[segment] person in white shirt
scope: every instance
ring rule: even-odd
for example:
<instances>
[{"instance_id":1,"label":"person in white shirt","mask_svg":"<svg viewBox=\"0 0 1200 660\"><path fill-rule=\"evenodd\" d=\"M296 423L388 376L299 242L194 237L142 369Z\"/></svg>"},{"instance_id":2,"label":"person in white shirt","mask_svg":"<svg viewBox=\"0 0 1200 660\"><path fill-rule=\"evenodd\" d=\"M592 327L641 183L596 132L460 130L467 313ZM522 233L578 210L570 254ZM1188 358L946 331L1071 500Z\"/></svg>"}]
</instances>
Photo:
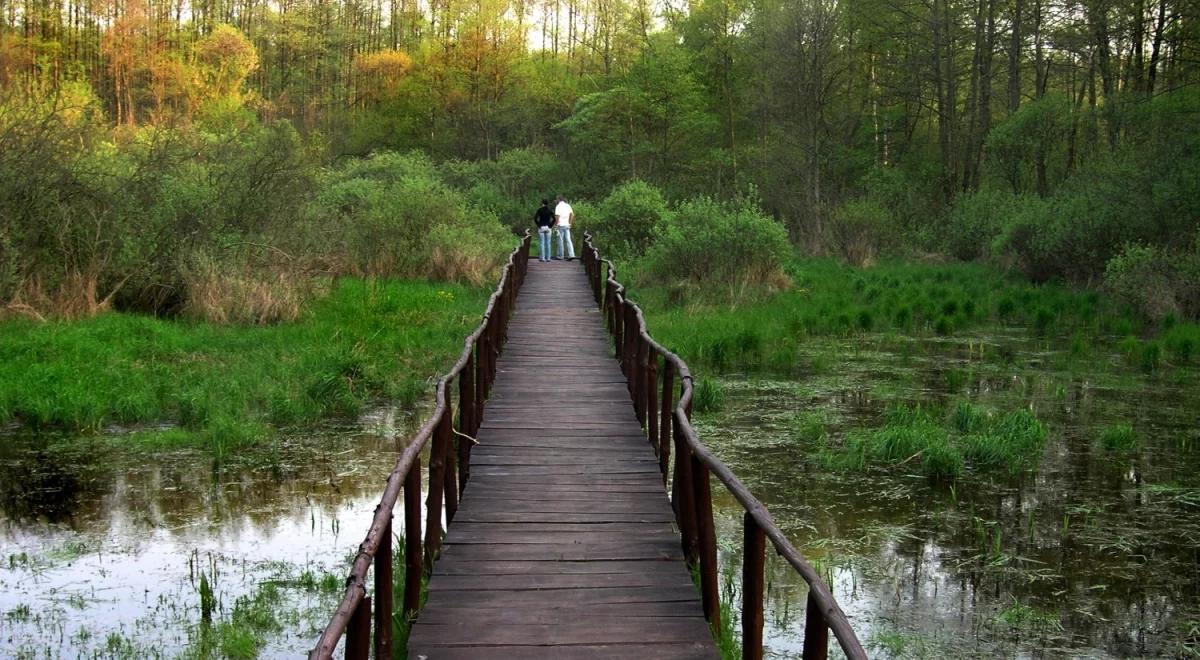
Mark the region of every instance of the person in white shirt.
<instances>
[{"instance_id":1,"label":"person in white shirt","mask_svg":"<svg viewBox=\"0 0 1200 660\"><path fill-rule=\"evenodd\" d=\"M570 234L570 228L574 218L573 208L565 200L560 194L557 198L557 203L554 210L558 247L558 256L553 258L560 260L565 257L567 261L576 259Z\"/></svg>"}]
</instances>

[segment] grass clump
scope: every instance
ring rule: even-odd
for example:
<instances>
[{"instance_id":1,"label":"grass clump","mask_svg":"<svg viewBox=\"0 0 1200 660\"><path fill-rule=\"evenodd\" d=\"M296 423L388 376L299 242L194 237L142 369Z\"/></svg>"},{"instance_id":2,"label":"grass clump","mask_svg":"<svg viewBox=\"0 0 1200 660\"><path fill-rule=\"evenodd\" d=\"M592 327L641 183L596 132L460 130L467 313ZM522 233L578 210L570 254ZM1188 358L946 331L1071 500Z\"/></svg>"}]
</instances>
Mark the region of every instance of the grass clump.
<instances>
[{"instance_id":1,"label":"grass clump","mask_svg":"<svg viewBox=\"0 0 1200 660\"><path fill-rule=\"evenodd\" d=\"M1119 423L1106 427L1102 432L1100 438L1101 445L1107 450L1128 450L1136 448L1138 441L1137 437L1131 425L1126 423Z\"/></svg>"},{"instance_id":2,"label":"grass clump","mask_svg":"<svg viewBox=\"0 0 1200 660\"><path fill-rule=\"evenodd\" d=\"M718 381L707 379L702 379L696 382L693 397L693 408L695 412L703 413L717 411L724 405L725 391L723 385Z\"/></svg>"},{"instance_id":3,"label":"grass clump","mask_svg":"<svg viewBox=\"0 0 1200 660\"><path fill-rule=\"evenodd\" d=\"M823 456L827 464L845 469L862 470L876 465L895 466L918 463L926 475L935 479L951 479L960 475L967 466L985 470L1004 470L1015 472L1027 467L1038 454L1046 439L1046 427L1028 410L1018 410L997 416L973 404L961 401L951 407L949 414L942 415L936 408L902 405L892 407L885 413L883 427L851 433L840 447L826 447Z\"/></svg>"}]
</instances>

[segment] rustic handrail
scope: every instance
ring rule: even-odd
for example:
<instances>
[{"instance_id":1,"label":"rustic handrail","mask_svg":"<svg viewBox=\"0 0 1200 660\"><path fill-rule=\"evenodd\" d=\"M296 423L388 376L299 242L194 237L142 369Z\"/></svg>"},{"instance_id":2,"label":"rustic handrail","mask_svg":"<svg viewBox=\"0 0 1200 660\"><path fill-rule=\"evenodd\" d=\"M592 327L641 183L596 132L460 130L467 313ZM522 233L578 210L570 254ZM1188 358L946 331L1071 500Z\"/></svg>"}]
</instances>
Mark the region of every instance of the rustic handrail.
<instances>
[{"instance_id":1,"label":"rustic handrail","mask_svg":"<svg viewBox=\"0 0 1200 660\"><path fill-rule=\"evenodd\" d=\"M479 325L466 339L458 361L436 383L434 410L400 454L390 474L370 526L350 569L344 596L308 657L312 660L330 659L343 635L347 639L345 655L347 660L368 659L371 650L372 600L366 596L366 576L371 564L375 562L374 642L375 658L391 658L393 649L392 628L393 605L392 582L392 518L399 494L404 491L405 541L405 589L402 614L410 616L419 610L422 575L440 551L443 509L449 522L457 510L458 498L469 477L470 441L477 433L485 400L495 377L496 362L518 294L527 272L531 235L527 230L504 266L498 286L492 294ZM420 507L421 471L419 456L431 439L426 525L426 534L422 543ZM457 377L459 386L458 429L455 424L450 383ZM455 436L463 438L454 452Z\"/></svg>"},{"instance_id":2,"label":"rustic handrail","mask_svg":"<svg viewBox=\"0 0 1200 660\"><path fill-rule=\"evenodd\" d=\"M720 624L716 547L709 476L714 475L744 509L744 531L742 627L743 658L757 660L763 658L763 619L765 543L768 539L777 551L809 585L803 651L805 660L824 660L828 653L828 630L832 631L846 657L855 660L868 658L854 631L823 579L783 534L766 508L727 466L708 450L691 424L693 378L685 361L650 337L641 308L626 296L624 287L616 278L616 267L595 248L590 233L585 233L582 257L598 305L602 309L634 402L635 412L657 454L664 484L669 483L684 552L690 564L699 564L703 610L707 619L717 628ZM680 384L677 400L673 380L678 377ZM674 448L674 469L670 469L672 444Z\"/></svg>"}]
</instances>

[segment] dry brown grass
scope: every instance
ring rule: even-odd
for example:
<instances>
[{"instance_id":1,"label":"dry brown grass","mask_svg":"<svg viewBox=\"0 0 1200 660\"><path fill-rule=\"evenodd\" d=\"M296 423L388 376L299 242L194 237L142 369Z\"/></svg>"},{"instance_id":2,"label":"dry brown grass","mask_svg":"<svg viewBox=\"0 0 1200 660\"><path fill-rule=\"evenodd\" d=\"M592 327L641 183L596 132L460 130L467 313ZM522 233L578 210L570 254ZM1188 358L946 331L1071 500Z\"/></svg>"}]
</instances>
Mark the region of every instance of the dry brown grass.
<instances>
[{"instance_id":1,"label":"dry brown grass","mask_svg":"<svg viewBox=\"0 0 1200 660\"><path fill-rule=\"evenodd\" d=\"M111 308L111 301L119 286L101 295L98 277L72 272L54 286L46 286L40 278L28 278L18 285L13 296L0 311L0 317L19 317L42 321L51 318L74 320L93 317Z\"/></svg>"},{"instance_id":2,"label":"dry brown grass","mask_svg":"<svg viewBox=\"0 0 1200 660\"><path fill-rule=\"evenodd\" d=\"M300 269L287 264L273 264L269 265L246 263L238 265L223 264L206 257L197 257L184 272L186 302L182 313L190 318L221 324L263 325L296 320L302 315L305 303L324 288L321 281Z\"/></svg>"},{"instance_id":3,"label":"dry brown grass","mask_svg":"<svg viewBox=\"0 0 1200 660\"><path fill-rule=\"evenodd\" d=\"M454 250L441 245L434 245L430 251L427 279L463 282L479 286L493 281L504 257L477 250Z\"/></svg>"}]
</instances>

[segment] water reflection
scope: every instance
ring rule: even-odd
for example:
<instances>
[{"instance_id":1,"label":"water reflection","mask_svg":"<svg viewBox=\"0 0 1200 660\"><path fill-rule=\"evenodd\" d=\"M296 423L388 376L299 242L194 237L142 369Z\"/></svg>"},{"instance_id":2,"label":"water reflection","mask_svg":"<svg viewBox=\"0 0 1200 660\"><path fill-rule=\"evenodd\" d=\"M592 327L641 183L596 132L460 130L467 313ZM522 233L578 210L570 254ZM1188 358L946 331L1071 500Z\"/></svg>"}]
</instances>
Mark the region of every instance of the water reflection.
<instances>
[{"instance_id":1,"label":"water reflection","mask_svg":"<svg viewBox=\"0 0 1200 660\"><path fill-rule=\"evenodd\" d=\"M200 603L197 580L202 572L214 589L218 615L229 613L238 599L269 581L294 581L298 574L341 573L372 515L386 475L394 463L397 438L408 437L414 412L382 407L356 421L327 425L316 432L290 435L276 445L240 456L217 471L204 451L176 451L134 455L121 452L113 439L46 438L10 433L0 445L0 613L4 614L0 656L73 656L122 651L125 656L177 655L196 642ZM287 624L267 637L264 656L298 655L308 647L328 613L329 595L312 589L287 592Z\"/></svg>"},{"instance_id":2,"label":"water reflection","mask_svg":"<svg viewBox=\"0 0 1200 660\"><path fill-rule=\"evenodd\" d=\"M1007 335L979 343L886 339L856 345L814 346L810 350L837 354L827 373L795 381L726 380L727 403L724 412L698 420L703 438L767 504L784 531L824 574L872 654L884 657L1037 657L1182 656L1200 647L1200 456L1191 448L1200 396L1192 378L1112 374L1107 356L1077 365L1042 341ZM951 488L901 471L832 474L814 457L819 448L797 429L804 416L818 410L835 440L849 428L875 426L889 401L942 402L965 396L1001 411L1029 406L1048 426L1051 434L1037 472L1016 478L967 474ZM779 657L798 657L801 648L805 586L782 562L769 562L767 632L769 650ZM727 575L740 575L741 512L731 499L717 500L722 562ZM1098 447L1099 430L1115 422L1132 422L1143 442L1135 452L1111 452ZM736 593L737 579L726 586Z\"/></svg>"}]
</instances>

